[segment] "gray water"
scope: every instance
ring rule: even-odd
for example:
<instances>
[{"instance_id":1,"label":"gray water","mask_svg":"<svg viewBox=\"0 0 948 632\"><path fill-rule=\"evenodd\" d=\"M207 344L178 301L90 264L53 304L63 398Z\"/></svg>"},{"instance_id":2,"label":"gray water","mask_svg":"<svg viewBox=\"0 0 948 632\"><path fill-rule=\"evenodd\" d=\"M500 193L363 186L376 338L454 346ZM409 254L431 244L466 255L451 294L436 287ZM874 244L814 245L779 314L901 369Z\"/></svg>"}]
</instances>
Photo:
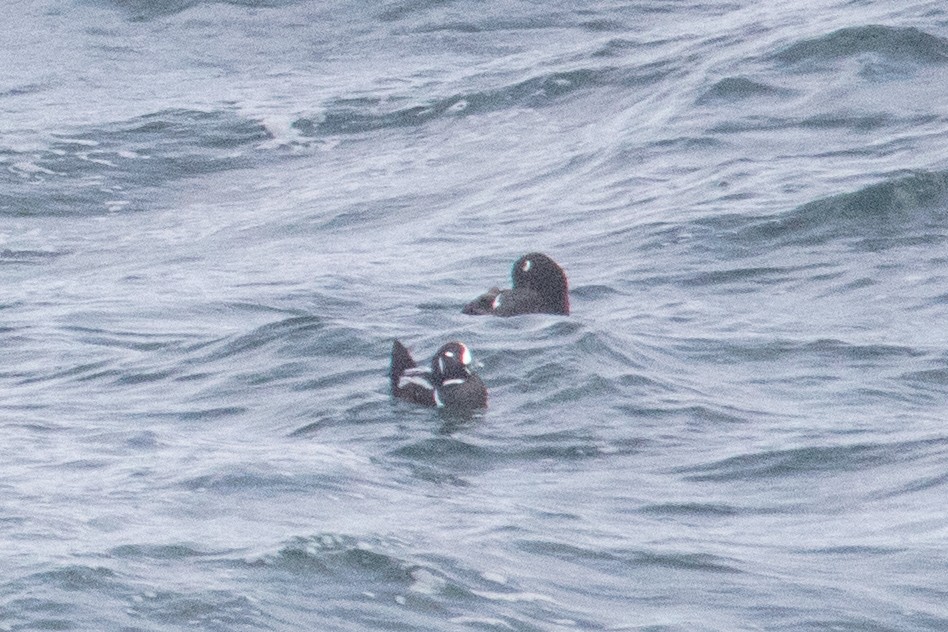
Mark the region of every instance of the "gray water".
<instances>
[{"instance_id":1,"label":"gray water","mask_svg":"<svg viewBox=\"0 0 948 632\"><path fill-rule=\"evenodd\" d=\"M948 626L948 7L941 1L888 0L559 2L203 0L33 0L0 8L0 582L0 630L340 630L945 631ZM387 356L396 336L425 359L447 339L465 340L491 393L488 410L463 419L389 400ZM463 317L459 307L493 285L506 285L512 260L534 249L553 255L570 276L572 316Z\"/></svg>"}]
</instances>

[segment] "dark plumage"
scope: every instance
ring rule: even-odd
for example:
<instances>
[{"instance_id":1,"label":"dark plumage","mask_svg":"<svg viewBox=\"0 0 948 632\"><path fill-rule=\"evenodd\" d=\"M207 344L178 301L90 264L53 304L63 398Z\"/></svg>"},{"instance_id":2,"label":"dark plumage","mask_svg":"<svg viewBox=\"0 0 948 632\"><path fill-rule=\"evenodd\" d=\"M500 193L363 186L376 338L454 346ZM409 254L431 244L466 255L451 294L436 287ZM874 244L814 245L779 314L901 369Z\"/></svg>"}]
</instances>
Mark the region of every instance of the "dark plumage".
<instances>
[{"instance_id":1,"label":"dark plumage","mask_svg":"<svg viewBox=\"0 0 948 632\"><path fill-rule=\"evenodd\" d=\"M531 313L543 313L565 315L569 314L569 303L568 286L565 271L549 257L541 253L530 253L523 256L514 263L511 273L513 288L504 290L495 287L468 304L463 308L462 312L471 315L485 315L512 316Z\"/></svg>"},{"instance_id":2,"label":"dark plumage","mask_svg":"<svg viewBox=\"0 0 948 632\"><path fill-rule=\"evenodd\" d=\"M471 355L466 346L459 342L451 342L442 346L434 356L429 367L418 367L403 344L396 339L393 344L390 373L392 396L418 404L433 407L467 410L487 407L487 390L480 378L470 369Z\"/></svg>"}]
</instances>

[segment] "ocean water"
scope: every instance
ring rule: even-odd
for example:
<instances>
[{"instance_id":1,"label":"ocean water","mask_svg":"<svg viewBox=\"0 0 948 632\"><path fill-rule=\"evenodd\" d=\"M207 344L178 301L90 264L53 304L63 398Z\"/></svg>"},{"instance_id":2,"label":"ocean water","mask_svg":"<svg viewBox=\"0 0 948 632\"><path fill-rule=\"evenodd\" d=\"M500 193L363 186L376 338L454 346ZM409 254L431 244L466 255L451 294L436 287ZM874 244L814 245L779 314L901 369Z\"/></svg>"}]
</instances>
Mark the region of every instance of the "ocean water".
<instances>
[{"instance_id":1,"label":"ocean water","mask_svg":"<svg viewBox=\"0 0 948 632\"><path fill-rule=\"evenodd\" d=\"M0 630L536 630L944 632L948 622L948 4L921 0L640 0L636 2L195 0L36 0L5 3L0 12L0 558ZM425 359L447 339L468 343L491 394L488 410L458 418L392 401L386 391L388 354L396 336ZM506 285L512 260L533 249L553 255L570 276L572 316L464 317L459 308L492 285Z\"/></svg>"}]
</instances>

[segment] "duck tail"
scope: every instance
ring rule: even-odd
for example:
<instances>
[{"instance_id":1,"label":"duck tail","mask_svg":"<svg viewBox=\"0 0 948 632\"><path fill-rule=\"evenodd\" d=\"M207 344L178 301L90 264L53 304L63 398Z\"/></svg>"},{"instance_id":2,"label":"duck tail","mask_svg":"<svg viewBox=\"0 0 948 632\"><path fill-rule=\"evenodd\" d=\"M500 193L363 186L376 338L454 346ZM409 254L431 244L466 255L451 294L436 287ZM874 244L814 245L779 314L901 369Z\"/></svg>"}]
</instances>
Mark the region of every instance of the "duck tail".
<instances>
[{"instance_id":1,"label":"duck tail","mask_svg":"<svg viewBox=\"0 0 948 632\"><path fill-rule=\"evenodd\" d=\"M391 381L391 389L393 394L396 392L400 378L405 371L410 368L414 368L416 364L412 358L408 350L399 340L395 339L393 343L391 359L390 377Z\"/></svg>"}]
</instances>

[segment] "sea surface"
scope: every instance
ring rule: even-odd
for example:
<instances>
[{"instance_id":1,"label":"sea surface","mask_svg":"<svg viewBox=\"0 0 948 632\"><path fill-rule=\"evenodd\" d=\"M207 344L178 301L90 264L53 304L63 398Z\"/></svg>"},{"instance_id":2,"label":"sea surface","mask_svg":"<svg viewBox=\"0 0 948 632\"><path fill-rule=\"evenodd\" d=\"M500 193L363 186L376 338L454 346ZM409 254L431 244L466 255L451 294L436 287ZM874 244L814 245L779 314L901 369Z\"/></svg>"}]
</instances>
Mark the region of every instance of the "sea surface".
<instances>
[{"instance_id":1,"label":"sea surface","mask_svg":"<svg viewBox=\"0 0 948 632\"><path fill-rule=\"evenodd\" d=\"M516 0L19 0L0 10L0 630L526 631L629 630L644 632L943 632L948 630L948 5L942 0L658 0L577 2ZM390 400L388 356L397 337L424 361L446 340L466 341L491 395L487 410L461 417ZM571 284L571 316L468 317L459 308L491 286L509 286L511 262L530 251L546 252L565 268Z\"/></svg>"}]
</instances>

